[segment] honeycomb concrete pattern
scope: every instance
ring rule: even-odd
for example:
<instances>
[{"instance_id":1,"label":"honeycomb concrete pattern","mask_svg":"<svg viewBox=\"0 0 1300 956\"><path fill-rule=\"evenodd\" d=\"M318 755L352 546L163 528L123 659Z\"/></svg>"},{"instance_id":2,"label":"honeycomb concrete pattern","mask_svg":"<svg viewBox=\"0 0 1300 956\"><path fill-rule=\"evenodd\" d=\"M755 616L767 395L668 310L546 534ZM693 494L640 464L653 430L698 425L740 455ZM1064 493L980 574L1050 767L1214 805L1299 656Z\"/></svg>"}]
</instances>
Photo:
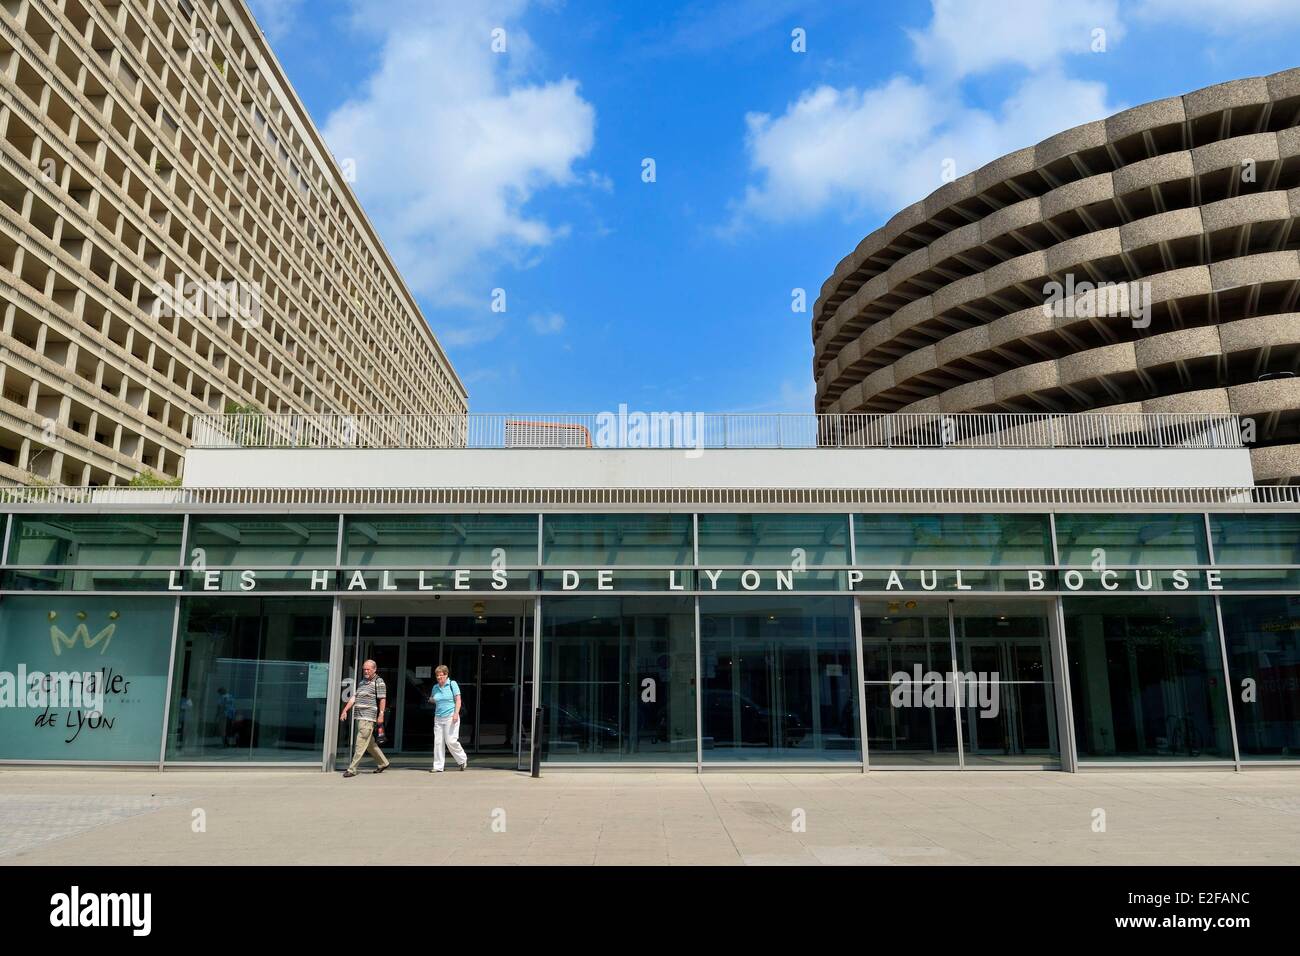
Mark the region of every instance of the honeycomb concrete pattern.
<instances>
[{"instance_id":1,"label":"honeycomb concrete pattern","mask_svg":"<svg viewBox=\"0 0 1300 956\"><path fill-rule=\"evenodd\" d=\"M1234 412L1253 419L1252 460L1258 482L1300 481L1300 377L1300 302L1300 68L1264 77L1238 80L1151 103L1067 131L1006 156L937 189L865 237L822 286L812 320L817 411L825 413L1117 411ZM1084 283L1116 285L1101 294L1051 295Z\"/></svg>"},{"instance_id":2,"label":"honeycomb concrete pattern","mask_svg":"<svg viewBox=\"0 0 1300 956\"><path fill-rule=\"evenodd\" d=\"M82 485L117 485L145 472L180 476L195 419L238 404L270 413L441 416L448 428L467 408L467 394L353 193L347 168L334 160L242 0L73 2L6 0L0 7L0 481ZM239 322L217 310L178 310L163 294L191 283L209 287L234 283L261 291L261 313Z\"/></svg>"}]
</instances>

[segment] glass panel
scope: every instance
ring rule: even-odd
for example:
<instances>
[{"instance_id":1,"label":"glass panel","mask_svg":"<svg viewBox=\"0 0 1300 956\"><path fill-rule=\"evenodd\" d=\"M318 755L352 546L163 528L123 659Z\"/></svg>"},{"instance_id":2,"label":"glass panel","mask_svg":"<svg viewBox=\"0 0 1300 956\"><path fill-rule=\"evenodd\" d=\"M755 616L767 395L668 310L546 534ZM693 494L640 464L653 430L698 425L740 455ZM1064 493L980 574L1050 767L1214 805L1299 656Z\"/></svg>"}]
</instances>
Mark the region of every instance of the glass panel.
<instances>
[{"instance_id":1,"label":"glass panel","mask_svg":"<svg viewBox=\"0 0 1300 956\"><path fill-rule=\"evenodd\" d=\"M410 567L488 567L493 563L493 550L502 549L509 568L535 566L537 550L537 518L535 514L481 514L463 515L345 516L344 566Z\"/></svg>"},{"instance_id":2,"label":"glass panel","mask_svg":"<svg viewBox=\"0 0 1300 956\"><path fill-rule=\"evenodd\" d=\"M1199 514L1118 514L1077 513L1056 515L1056 532L1061 565L1088 568L1098 558L1093 552L1101 548L1107 566L1134 566L1157 565L1189 566L1208 563L1203 515Z\"/></svg>"},{"instance_id":3,"label":"glass panel","mask_svg":"<svg viewBox=\"0 0 1300 956\"><path fill-rule=\"evenodd\" d=\"M525 605L524 617L522 622L523 632L520 655L521 669L521 683L518 710L518 747L517 770L531 770L532 746L532 727L534 716L532 672L534 661L534 608L530 603Z\"/></svg>"},{"instance_id":4,"label":"glass panel","mask_svg":"<svg viewBox=\"0 0 1300 956\"><path fill-rule=\"evenodd\" d=\"M1211 514L1209 519L1214 542L1215 563L1219 564L1262 565L1285 564L1300 565L1300 513L1254 513L1250 514Z\"/></svg>"},{"instance_id":5,"label":"glass panel","mask_svg":"<svg viewBox=\"0 0 1300 956\"><path fill-rule=\"evenodd\" d=\"M761 514L699 514L698 519L699 543L699 561L702 566L791 566L799 549L804 552L803 559L809 566L849 564L848 519L846 515L828 514Z\"/></svg>"},{"instance_id":6,"label":"glass panel","mask_svg":"<svg viewBox=\"0 0 1300 956\"><path fill-rule=\"evenodd\" d=\"M207 566L245 568L286 566L333 567L336 561L338 526L337 517L309 515L279 518L272 516L221 516L193 515L190 521L189 538L186 547L186 564L195 561L194 549L201 548Z\"/></svg>"},{"instance_id":7,"label":"glass panel","mask_svg":"<svg viewBox=\"0 0 1300 956\"><path fill-rule=\"evenodd\" d=\"M1118 759L1171 760L1232 759L1232 749L1213 599L1149 595L1140 597L1063 598L1076 737L1080 759Z\"/></svg>"},{"instance_id":8,"label":"glass panel","mask_svg":"<svg viewBox=\"0 0 1300 956\"><path fill-rule=\"evenodd\" d=\"M167 753L168 761L319 761L322 750L328 689L328 668L332 602L325 599L185 598L182 602Z\"/></svg>"},{"instance_id":9,"label":"glass panel","mask_svg":"<svg viewBox=\"0 0 1300 956\"><path fill-rule=\"evenodd\" d=\"M339 697L340 710L352 698L356 682L360 672L360 662L357 636L360 624L357 605L345 601L342 608L343 651ZM351 715L346 723L340 721L335 756L336 766L346 766L350 760L354 738L354 722Z\"/></svg>"},{"instance_id":10,"label":"glass panel","mask_svg":"<svg viewBox=\"0 0 1300 956\"><path fill-rule=\"evenodd\" d=\"M1239 750L1243 759L1295 759L1300 757L1300 596L1252 597L1225 597L1221 605Z\"/></svg>"},{"instance_id":11,"label":"glass panel","mask_svg":"<svg viewBox=\"0 0 1300 956\"><path fill-rule=\"evenodd\" d=\"M958 686L963 722L963 742L967 765L1059 764L1059 753L1047 607L1011 601L993 602L956 601L954 605L958 663L964 675Z\"/></svg>"},{"instance_id":12,"label":"glass panel","mask_svg":"<svg viewBox=\"0 0 1300 956\"><path fill-rule=\"evenodd\" d=\"M405 693L401 717L403 734L401 744L401 752L405 754L432 754L434 743L434 705L429 701L436 682L433 669L442 662L439 642L411 640L407 643L405 669ZM465 736L463 727L461 737Z\"/></svg>"},{"instance_id":13,"label":"glass panel","mask_svg":"<svg viewBox=\"0 0 1300 956\"><path fill-rule=\"evenodd\" d=\"M947 601L901 599L885 601L861 601L869 764L874 767L926 765L955 767L959 763L956 724L950 685L952 660Z\"/></svg>"},{"instance_id":14,"label":"glass panel","mask_svg":"<svg viewBox=\"0 0 1300 956\"><path fill-rule=\"evenodd\" d=\"M0 671L8 672L13 698L0 708L0 760L146 761L156 764L159 756L174 612L173 598L54 596L0 597Z\"/></svg>"},{"instance_id":15,"label":"glass panel","mask_svg":"<svg viewBox=\"0 0 1300 956\"><path fill-rule=\"evenodd\" d=\"M458 737L460 743L468 751L473 752L477 747L476 725L479 694L478 689L478 675L479 641L458 642L448 641L443 644L443 663L449 667L449 680L455 679L461 692L461 726ZM451 620L448 619L448 634L452 633Z\"/></svg>"},{"instance_id":16,"label":"glass panel","mask_svg":"<svg viewBox=\"0 0 1300 956\"><path fill-rule=\"evenodd\" d=\"M480 711L477 729L477 752L496 751L513 752L515 742L513 729L517 690L514 684L483 684L480 689L479 707Z\"/></svg>"},{"instance_id":17,"label":"glass panel","mask_svg":"<svg viewBox=\"0 0 1300 956\"><path fill-rule=\"evenodd\" d=\"M447 618L446 633L449 637L469 637L482 638L509 637L513 636L515 627L515 617L506 615L455 616Z\"/></svg>"},{"instance_id":18,"label":"glass panel","mask_svg":"<svg viewBox=\"0 0 1300 956\"><path fill-rule=\"evenodd\" d=\"M1036 565L1050 564L1050 530L1047 516L1035 514L869 514L854 515L856 556L858 565L897 567Z\"/></svg>"},{"instance_id":19,"label":"glass panel","mask_svg":"<svg viewBox=\"0 0 1300 956\"><path fill-rule=\"evenodd\" d=\"M48 515L14 514L7 563L11 566L69 565L133 567L140 566L178 566L183 519L179 514L119 515Z\"/></svg>"},{"instance_id":20,"label":"glass panel","mask_svg":"<svg viewBox=\"0 0 1300 956\"><path fill-rule=\"evenodd\" d=\"M705 761L766 760L861 760L854 670L852 600L845 598L707 598L701 598L702 738Z\"/></svg>"},{"instance_id":21,"label":"glass panel","mask_svg":"<svg viewBox=\"0 0 1300 956\"><path fill-rule=\"evenodd\" d=\"M600 566L675 566L693 563L692 518L689 514L561 514L544 516L543 535L544 565L567 567Z\"/></svg>"},{"instance_id":22,"label":"glass panel","mask_svg":"<svg viewBox=\"0 0 1300 956\"><path fill-rule=\"evenodd\" d=\"M694 761L696 756L694 675L693 602L686 598L583 598L547 598L543 604L542 702L547 723L546 757L553 760L634 761Z\"/></svg>"}]
</instances>

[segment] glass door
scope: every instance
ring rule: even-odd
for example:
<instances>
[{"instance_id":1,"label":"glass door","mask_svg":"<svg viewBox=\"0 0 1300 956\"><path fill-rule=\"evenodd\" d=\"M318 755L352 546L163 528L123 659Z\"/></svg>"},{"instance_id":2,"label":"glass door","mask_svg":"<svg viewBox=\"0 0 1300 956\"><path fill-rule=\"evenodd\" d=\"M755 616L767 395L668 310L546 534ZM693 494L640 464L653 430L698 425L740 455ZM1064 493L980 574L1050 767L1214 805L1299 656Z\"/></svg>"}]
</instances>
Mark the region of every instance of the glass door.
<instances>
[{"instance_id":1,"label":"glass door","mask_svg":"<svg viewBox=\"0 0 1300 956\"><path fill-rule=\"evenodd\" d=\"M484 641L480 646L480 659L476 740L476 752L511 753L517 748L517 736L515 732L519 685L519 646L517 642Z\"/></svg>"},{"instance_id":2,"label":"glass door","mask_svg":"<svg viewBox=\"0 0 1300 956\"><path fill-rule=\"evenodd\" d=\"M386 693L385 738L379 745L386 752L401 752L402 746L400 723L403 711L402 688L402 656L405 642L397 641L388 642L362 639L360 663L368 659L375 660L378 676L384 681ZM358 675L359 680L361 671L359 666Z\"/></svg>"},{"instance_id":3,"label":"glass door","mask_svg":"<svg viewBox=\"0 0 1300 956\"><path fill-rule=\"evenodd\" d=\"M533 675L534 653L533 634L534 616L530 607L521 621L521 635L519 639L519 669L520 677L516 711L517 745L517 756L516 769L531 772L532 742L534 709L533 700Z\"/></svg>"},{"instance_id":4,"label":"glass door","mask_svg":"<svg viewBox=\"0 0 1300 956\"><path fill-rule=\"evenodd\" d=\"M1047 606L1017 601L971 602L954 602L954 626L959 665L963 672L960 690L965 756L968 763L992 765L1057 763L1059 759Z\"/></svg>"},{"instance_id":5,"label":"glass door","mask_svg":"<svg viewBox=\"0 0 1300 956\"><path fill-rule=\"evenodd\" d=\"M434 705L429 701L436 682L434 671L440 660L440 642L434 641L408 640L406 647L406 653L404 689L405 697L401 714L403 752L415 754L431 754L434 746Z\"/></svg>"}]
</instances>

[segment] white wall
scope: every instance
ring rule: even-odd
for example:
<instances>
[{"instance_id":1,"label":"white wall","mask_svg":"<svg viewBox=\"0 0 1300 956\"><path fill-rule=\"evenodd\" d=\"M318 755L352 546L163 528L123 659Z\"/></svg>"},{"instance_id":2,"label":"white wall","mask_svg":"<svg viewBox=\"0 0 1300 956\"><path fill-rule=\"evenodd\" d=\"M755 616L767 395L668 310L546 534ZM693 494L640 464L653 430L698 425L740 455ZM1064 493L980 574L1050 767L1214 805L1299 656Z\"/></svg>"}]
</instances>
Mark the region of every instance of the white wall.
<instances>
[{"instance_id":1,"label":"white wall","mask_svg":"<svg viewBox=\"0 0 1300 956\"><path fill-rule=\"evenodd\" d=\"M191 449L186 455L184 484L188 487L513 487L632 488L679 487L788 488L962 488L1203 487L1248 486L1254 482L1246 449L1101 449L732 449L695 452L667 449L454 449L450 450L262 449Z\"/></svg>"}]
</instances>

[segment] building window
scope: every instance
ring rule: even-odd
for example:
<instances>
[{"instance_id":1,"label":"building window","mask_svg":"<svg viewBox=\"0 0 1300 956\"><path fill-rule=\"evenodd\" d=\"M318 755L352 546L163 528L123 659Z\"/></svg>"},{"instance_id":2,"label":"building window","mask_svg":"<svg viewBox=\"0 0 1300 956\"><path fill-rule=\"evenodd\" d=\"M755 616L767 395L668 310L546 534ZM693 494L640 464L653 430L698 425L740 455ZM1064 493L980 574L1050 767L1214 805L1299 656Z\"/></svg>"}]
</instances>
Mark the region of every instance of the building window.
<instances>
[{"instance_id":1,"label":"building window","mask_svg":"<svg viewBox=\"0 0 1300 956\"><path fill-rule=\"evenodd\" d=\"M1063 598L1070 680L1078 753L1080 761L1127 759L1177 761L1232 759L1233 753L1215 611L1211 598L1147 596L1137 597Z\"/></svg>"},{"instance_id":2,"label":"building window","mask_svg":"<svg viewBox=\"0 0 1300 956\"><path fill-rule=\"evenodd\" d=\"M18 692L17 674L61 675L38 683L65 696L42 703L28 695L27 706L0 706L0 760L66 760L158 763L175 601L167 598L44 595L0 596L0 671L7 672ZM95 699L96 680L103 692L102 699Z\"/></svg>"},{"instance_id":3,"label":"building window","mask_svg":"<svg viewBox=\"0 0 1300 956\"><path fill-rule=\"evenodd\" d=\"M1259 514L1213 514L1209 517L1213 539L1215 564L1260 565L1300 564L1300 513L1263 513Z\"/></svg>"},{"instance_id":4,"label":"building window","mask_svg":"<svg viewBox=\"0 0 1300 956\"><path fill-rule=\"evenodd\" d=\"M1204 521L1202 514L1113 514L1076 513L1057 515L1055 519L1060 565L1087 568L1102 558L1107 566L1169 565L1186 567L1208 563Z\"/></svg>"},{"instance_id":5,"label":"building window","mask_svg":"<svg viewBox=\"0 0 1300 956\"><path fill-rule=\"evenodd\" d=\"M548 566L575 567L628 566L687 566L693 561L692 520L689 514L562 514L545 514L543 526L543 563Z\"/></svg>"},{"instance_id":6,"label":"building window","mask_svg":"<svg viewBox=\"0 0 1300 956\"><path fill-rule=\"evenodd\" d=\"M537 518L535 514L347 516L345 520L344 564L348 566L399 567L487 567L493 564L495 552L500 551L509 567L531 567L536 565L537 545Z\"/></svg>"},{"instance_id":7,"label":"building window","mask_svg":"<svg viewBox=\"0 0 1300 956\"><path fill-rule=\"evenodd\" d=\"M694 604L686 598L548 598L542 604L542 703L545 708L547 759L559 761L696 761Z\"/></svg>"},{"instance_id":8,"label":"building window","mask_svg":"<svg viewBox=\"0 0 1300 956\"><path fill-rule=\"evenodd\" d=\"M1041 565L1051 563L1050 531L1047 516L1032 514L859 514L854 516L856 559L858 565L894 567Z\"/></svg>"},{"instance_id":9,"label":"building window","mask_svg":"<svg viewBox=\"0 0 1300 956\"><path fill-rule=\"evenodd\" d=\"M842 566L849 564L848 517L841 514L699 514L699 563L704 566L791 566L796 550L802 551L807 565Z\"/></svg>"},{"instance_id":10,"label":"building window","mask_svg":"<svg viewBox=\"0 0 1300 956\"><path fill-rule=\"evenodd\" d=\"M1230 678L1229 685L1236 723L1239 752L1243 759L1300 759L1300 597L1293 596L1223 597L1221 605Z\"/></svg>"},{"instance_id":11,"label":"building window","mask_svg":"<svg viewBox=\"0 0 1300 956\"><path fill-rule=\"evenodd\" d=\"M703 759L707 762L746 761L861 760L854 662L852 601L842 597L793 598L700 598Z\"/></svg>"},{"instance_id":12,"label":"building window","mask_svg":"<svg viewBox=\"0 0 1300 956\"><path fill-rule=\"evenodd\" d=\"M218 516L196 515L191 518L186 553L187 561L196 560L195 549L202 549L205 565L212 567L253 568L264 567L331 567L335 565L338 543L338 519L334 516L319 516L309 514L292 517L260 516Z\"/></svg>"},{"instance_id":13,"label":"building window","mask_svg":"<svg viewBox=\"0 0 1300 956\"><path fill-rule=\"evenodd\" d=\"M290 762L321 762L329 698L328 666L332 611L331 599L264 599L231 597L182 600L167 742L167 761Z\"/></svg>"}]
</instances>

